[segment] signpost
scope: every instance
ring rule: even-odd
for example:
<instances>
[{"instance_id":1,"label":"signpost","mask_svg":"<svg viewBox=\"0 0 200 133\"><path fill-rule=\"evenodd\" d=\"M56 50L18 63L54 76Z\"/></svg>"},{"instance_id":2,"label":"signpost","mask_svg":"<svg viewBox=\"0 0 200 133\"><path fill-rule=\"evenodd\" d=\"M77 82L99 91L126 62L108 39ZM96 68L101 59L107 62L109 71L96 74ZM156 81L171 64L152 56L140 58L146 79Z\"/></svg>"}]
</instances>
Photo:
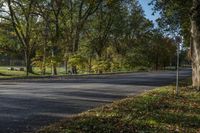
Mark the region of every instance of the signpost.
<instances>
[{"instance_id":1,"label":"signpost","mask_svg":"<svg viewBox=\"0 0 200 133\"><path fill-rule=\"evenodd\" d=\"M182 41L181 37L177 36L176 36L175 40L177 45L177 68L176 81L176 90L175 94L178 95L179 93L179 67L180 61L179 57L180 51L180 45Z\"/></svg>"}]
</instances>

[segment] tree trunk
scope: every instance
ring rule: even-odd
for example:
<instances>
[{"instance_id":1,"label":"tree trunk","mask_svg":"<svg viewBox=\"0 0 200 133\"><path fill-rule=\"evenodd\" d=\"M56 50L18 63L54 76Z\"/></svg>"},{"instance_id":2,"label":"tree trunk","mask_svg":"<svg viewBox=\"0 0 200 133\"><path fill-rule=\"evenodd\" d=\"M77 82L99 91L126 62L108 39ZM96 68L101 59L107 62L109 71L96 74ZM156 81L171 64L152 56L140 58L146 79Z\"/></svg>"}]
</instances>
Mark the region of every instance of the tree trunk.
<instances>
[{"instance_id":1,"label":"tree trunk","mask_svg":"<svg viewBox=\"0 0 200 133\"><path fill-rule=\"evenodd\" d=\"M89 59L88 72L91 73L92 71L92 57L90 55Z\"/></svg>"},{"instance_id":2,"label":"tree trunk","mask_svg":"<svg viewBox=\"0 0 200 133\"><path fill-rule=\"evenodd\" d=\"M98 62L102 60L102 53L101 52L97 52L97 60ZM98 69L98 74L102 74L103 72L102 68Z\"/></svg>"},{"instance_id":3,"label":"tree trunk","mask_svg":"<svg viewBox=\"0 0 200 133\"><path fill-rule=\"evenodd\" d=\"M197 87L199 90L200 82L200 11L199 13L200 5L200 0L193 0L192 14L191 23L191 50L192 66L192 70L193 74L192 75L193 87Z\"/></svg>"},{"instance_id":4,"label":"tree trunk","mask_svg":"<svg viewBox=\"0 0 200 133\"><path fill-rule=\"evenodd\" d=\"M64 62L65 73L67 76L68 72L68 59L65 59Z\"/></svg>"},{"instance_id":5,"label":"tree trunk","mask_svg":"<svg viewBox=\"0 0 200 133\"><path fill-rule=\"evenodd\" d=\"M78 66L72 66L72 74L78 74L77 67Z\"/></svg>"},{"instance_id":6,"label":"tree trunk","mask_svg":"<svg viewBox=\"0 0 200 133\"><path fill-rule=\"evenodd\" d=\"M43 51L43 55L42 68L42 75L45 75L46 73L46 46L45 44Z\"/></svg>"},{"instance_id":7,"label":"tree trunk","mask_svg":"<svg viewBox=\"0 0 200 133\"><path fill-rule=\"evenodd\" d=\"M159 68L159 58L158 51L156 55L156 61L155 66L156 72Z\"/></svg>"},{"instance_id":8,"label":"tree trunk","mask_svg":"<svg viewBox=\"0 0 200 133\"><path fill-rule=\"evenodd\" d=\"M55 59L54 60L55 56L54 49L52 47L52 62L51 60L52 64L52 76L58 75L57 74L57 70L56 66Z\"/></svg>"},{"instance_id":9,"label":"tree trunk","mask_svg":"<svg viewBox=\"0 0 200 133\"><path fill-rule=\"evenodd\" d=\"M69 54L68 56L69 49L67 45L66 45L64 57L64 66L66 76L68 73L68 66Z\"/></svg>"},{"instance_id":10,"label":"tree trunk","mask_svg":"<svg viewBox=\"0 0 200 133\"><path fill-rule=\"evenodd\" d=\"M26 71L26 76L29 76L29 73L33 73L31 62L31 59L29 55L28 56L28 52L25 52L25 57Z\"/></svg>"},{"instance_id":11,"label":"tree trunk","mask_svg":"<svg viewBox=\"0 0 200 133\"><path fill-rule=\"evenodd\" d=\"M80 30L76 31L75 38L73 46L73 52L76 53L78 51L80 38L80 31L78 31Z\"/></svg>"}]
</instances>

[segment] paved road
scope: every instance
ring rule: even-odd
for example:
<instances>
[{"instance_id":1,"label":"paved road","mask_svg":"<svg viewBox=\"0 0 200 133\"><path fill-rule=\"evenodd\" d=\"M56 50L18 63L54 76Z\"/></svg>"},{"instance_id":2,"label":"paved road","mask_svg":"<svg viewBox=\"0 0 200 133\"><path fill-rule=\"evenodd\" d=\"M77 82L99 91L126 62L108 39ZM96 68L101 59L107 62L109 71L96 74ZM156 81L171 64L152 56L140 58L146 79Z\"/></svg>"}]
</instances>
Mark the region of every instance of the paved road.
<instances>
[{"instance_id":1,"label":"paved road","mask_svg":"<svg viewBox=\"0 0 200 133\"><path fill-rule=\"evenodd\" d=\"M79 113L103 104L108 103L114 100L123 98L129 95L134 95L140 93L158 86L166 85L175 81L175 72L168 71L164 72L153 72L149 73L145 72L140 73L124 74L112 75L94 76L78 77L63 79L65 78L57 79L47 79L37 80L39 79L20 80L0 81L0 133L15 133L30 132L35 130L40 127L59 120L66 116ZM181 79L185 78L191 75L191 69L185 69L180 72Z\"/></svg>"}]
</instances>

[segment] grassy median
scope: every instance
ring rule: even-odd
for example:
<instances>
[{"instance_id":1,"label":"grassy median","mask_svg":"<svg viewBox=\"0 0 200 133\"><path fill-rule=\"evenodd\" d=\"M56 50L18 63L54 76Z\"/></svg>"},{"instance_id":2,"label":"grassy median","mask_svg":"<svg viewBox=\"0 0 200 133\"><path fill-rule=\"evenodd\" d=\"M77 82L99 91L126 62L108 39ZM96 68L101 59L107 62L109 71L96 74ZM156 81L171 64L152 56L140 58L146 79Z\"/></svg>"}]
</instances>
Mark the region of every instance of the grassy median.
<instances>
[{"instance_id":1,"label":"grassy median","mask_svg":"<svg viewBox=\"0 0 200 133\"><path fill-rule=\"evenodd\" d=\"M181 90L179 96L175 96L174 93L175 86L171 85L171 86L162 87L142 94L138 96L131 97L118 101L113 102L112 104L106 105L102 107L97 108L66 119L57 123L44 128L37 132L42 133L133 133L137 132L142 133L150 132L167 133L171 132L184 133L200 133L200 93L188 86L191 83L188 81L181 83Z\"/></svg>"}]
</instances>

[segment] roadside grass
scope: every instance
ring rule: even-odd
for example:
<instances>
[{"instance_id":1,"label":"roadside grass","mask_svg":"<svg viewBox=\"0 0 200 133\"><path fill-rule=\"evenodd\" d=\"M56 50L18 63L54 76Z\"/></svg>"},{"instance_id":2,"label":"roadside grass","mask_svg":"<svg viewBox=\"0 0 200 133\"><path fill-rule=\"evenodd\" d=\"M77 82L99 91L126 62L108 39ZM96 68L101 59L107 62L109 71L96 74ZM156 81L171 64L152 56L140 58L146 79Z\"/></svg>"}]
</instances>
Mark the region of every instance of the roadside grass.
<instances>
[{"instance_id":1,"label":"roadside grass","mask_svg":"<svg viewBox=\"0 0 200 133\"><path fill-rule=\"evenodd\" d=\"M113 103L94 109L88 111L68 118L37 131L39 133L148 133L171 133L169 132L178 133L200 133L200 93L188 86L192 82L189 80L186 82L182 82L180 89L180 95L175 97L174 93L175 87L174 85L163 87L158 88L154 90L147 92L137 96L129 97L125 99L113 102Z\"/></svg>"},{"instance_id":2,"label":"roadside grass","mask_svg":"<svg viewBox=\"0 0 200 133\"><path fill-rule=\"evenodd\" d=\"M12 71L7 69L11 67L11 66L4 66L0 66L0 79L3 78L17 78L26 77L26 72L24 71ZM120 70L114 70L111 72L104 72L104 74L122 73L124 73L139 72L143 72L152 71L153 69L145 67L139 66L141 67L136 67L131 69L133 70L128 70L124 68ZM41 71L39 67L33 67L33 72L35 73L29 73L29 76L34 77L42 76L41 73ZM66 75L66 73L64 67L57 67L57 70L58 76L62 76ZM93 74L97 74L94 72L82 71L78 71L80 72L76 75ZM46 67L46 72L45 76L51 76L51 69L50 67ZM169 71L175 70L175 67L165 67L165 69L160 69L163 70L171 70ZM21 66L12 66L13 67L19 68ZM70 68L67 69L70 70ZM23 68L25 68L24 66Z\"/></svg>"},{"instance_id":3,"label":"roadside grass","mask_svg":"<svg viewBox=\"0 0 200 133\"><path fill-rule=\"evenodd\" d=\"M0 67L0 78L6 78L19 77L27 75L26 74L25 72L21 71L13 71L7 70L7 67Z\"/></svg>"},{"instance_id":4,"label":"roadside grass","mask_svg":"<svg viewBox=\"0 0 200 133\"><path fill-rule=\"evenodd\" d=\"M12 71L7 69L11 66L0 66L0 79L4 78L8 79L11 78L21 78L26 77L26 72L24 71ZM148 69L144 67L139 67L135 68L135 69L131 71L123 70L119 71L109 72L103 73L106 74L120 73L137 72L141 72L148 71ZM42 76L41 74L41 70L37 67L33 67L33 72L35 73L29 73L29 76L32 77L38 77ZM58 76L65 76L66 74L64 67L57 67L57 70ZM46 68L46 72L45 76L51 76L51 69L52 68L48 67ZM78 72L80 73L76 75L92 74L96 74L94 73L85 72L81 71L82 72ZM20 67L16 66L14 66L18 68Z\"/></svg>"},{"instance_id":5,"label":"roadside grass","mask_svg":"<svg viewBox=\"0 0 200 133\"><path fill-rule=\"evenodd\" d=\"M3 78L11 78L24 77L26 76L26 72L24 71L12 71L7 69L10 67L0 67L0 79ZM32 75L30 72L29 76L37 76L41 75L40 69L36 67L33 68L34 73ZM59 67L57 69L59 75L63 75L65 74L64 69L65 68ZM50 76L51 74L51 68L47 68L46 72L46 76Z\"/></svg>"}]
</instances>

